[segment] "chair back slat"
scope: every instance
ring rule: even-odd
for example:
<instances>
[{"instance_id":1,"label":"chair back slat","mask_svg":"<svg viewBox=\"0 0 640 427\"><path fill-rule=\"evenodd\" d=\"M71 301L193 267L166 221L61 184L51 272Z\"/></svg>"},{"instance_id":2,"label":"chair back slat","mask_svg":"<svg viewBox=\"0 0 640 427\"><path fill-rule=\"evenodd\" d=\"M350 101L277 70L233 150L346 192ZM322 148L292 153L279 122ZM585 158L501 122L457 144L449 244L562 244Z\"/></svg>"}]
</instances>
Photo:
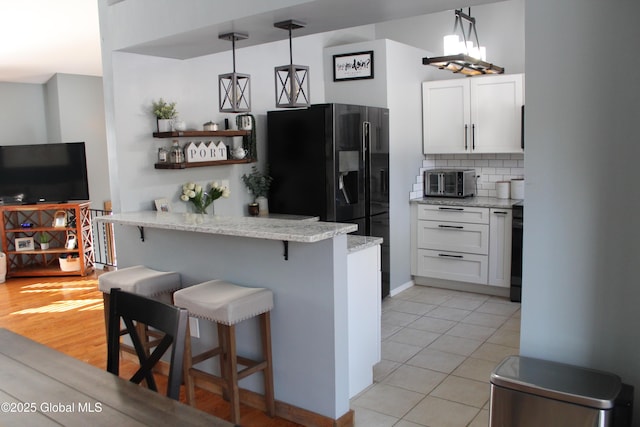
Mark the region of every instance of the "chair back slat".
<instances>
[{"instance_id":1,"label":"chair back slat","mask_svg":"<svg viewBox=\"0 0 640 427\"><path fill-rule=\"evenodd\" d=\"M182 371L184 352L184 346L188 316L187 310L170 305L135 294L122 291L115 287L110 294L110 306L108 334L108 345L107 370L114 374L119 375L120 324L122 318L140 361L140 368L129 380L138 384L145 379L150 390L158 391L152 372L153 368L164 354L171 348L170 367L167 388L167 396L178 401L182 375ZM147 356L145 348L133 322L139 322L155 329L165 334L160 343L156 346L151 354Z\"/></svg>"}]
</instances>

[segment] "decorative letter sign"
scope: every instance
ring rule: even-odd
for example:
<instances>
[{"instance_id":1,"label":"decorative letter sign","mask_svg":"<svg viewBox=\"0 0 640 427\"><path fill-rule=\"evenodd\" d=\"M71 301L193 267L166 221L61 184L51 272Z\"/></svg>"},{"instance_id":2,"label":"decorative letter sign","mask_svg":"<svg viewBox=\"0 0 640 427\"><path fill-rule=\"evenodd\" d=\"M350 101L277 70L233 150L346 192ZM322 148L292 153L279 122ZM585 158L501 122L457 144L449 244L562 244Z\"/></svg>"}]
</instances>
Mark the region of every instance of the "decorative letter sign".
<instances>
[{"instance_id":1,"label":"decorative letter sign","mask_svg":"<svg viewBox=\"0 0 640 427\"><path fill-rule=\"evenodd\" d=\"M185 148L186 161L192 163L199 162L205 162L212 161L227 160L227 148L223 141L219 141L215 143L211 141L207 143L201 142L190 142Z\"/></svg>"}]
</instances>

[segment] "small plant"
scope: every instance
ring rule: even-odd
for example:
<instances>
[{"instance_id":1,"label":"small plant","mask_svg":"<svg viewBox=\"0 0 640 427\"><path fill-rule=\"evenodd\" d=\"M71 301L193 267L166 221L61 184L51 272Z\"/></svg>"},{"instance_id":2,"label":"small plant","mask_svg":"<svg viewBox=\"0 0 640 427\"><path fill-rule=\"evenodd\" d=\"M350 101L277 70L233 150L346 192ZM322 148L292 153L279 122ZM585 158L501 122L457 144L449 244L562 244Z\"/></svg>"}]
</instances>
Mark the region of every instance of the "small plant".
<instances>
[{"instance_id":1,"label":"small plant","mask_svg":"<svg viewBox=\"0 0 640 427\"><path fill-rule=\"evenodd\" d=\"M176 109L176 102L167 103L161 98L157 101L152 101L152 112L156 117L158 119L173 119L177 117L178 113Z\"/></svg>"},{"instance_id":2,"label":"small plant","mask_svg":"<svg viewBox=\"0 0 640 427\"><path fill-rule=\"evenodd\" d=\"M49 243L51 239L51 236L47 233L43 233L40 233L39 238L40 243L45 244Z\"/></svg>"},{"instance_id":3,"label":"small plant","mask_svg":"<svg viewBox=\"0 0 640 427\"><path fill-rule=\"evenodd\" d=\"M255 165L254 165L250 174L243 174L242 179L245 185L255 198L262 197L267 197L273 178L266 173L260 172Z\"/></svg>"}]
</instances>

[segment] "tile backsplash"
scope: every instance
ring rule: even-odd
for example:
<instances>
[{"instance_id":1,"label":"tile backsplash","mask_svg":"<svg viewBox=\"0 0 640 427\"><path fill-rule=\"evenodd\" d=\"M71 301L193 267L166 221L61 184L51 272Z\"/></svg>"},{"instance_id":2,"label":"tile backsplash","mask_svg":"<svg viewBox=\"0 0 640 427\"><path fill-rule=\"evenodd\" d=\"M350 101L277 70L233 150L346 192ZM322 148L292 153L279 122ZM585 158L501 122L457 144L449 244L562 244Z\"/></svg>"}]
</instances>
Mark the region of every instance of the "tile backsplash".
<instances>
[{"instance_id":1,"label":"tile backsplash","mask_svg":"<svg viewBox=\"0 0 640 427\"><path fill-rule=\"evenodd\" d=\"M496 197L495 182L502 181L518 178L524 178L525 171L524 166L524 154L519 153L515 154L447 154L425 155L422 165L410 195L410 199L423 197L423 172L428 169L439 168L472 168L476 170L478 189L478 196Z\"/></svg>"}]
</instances>

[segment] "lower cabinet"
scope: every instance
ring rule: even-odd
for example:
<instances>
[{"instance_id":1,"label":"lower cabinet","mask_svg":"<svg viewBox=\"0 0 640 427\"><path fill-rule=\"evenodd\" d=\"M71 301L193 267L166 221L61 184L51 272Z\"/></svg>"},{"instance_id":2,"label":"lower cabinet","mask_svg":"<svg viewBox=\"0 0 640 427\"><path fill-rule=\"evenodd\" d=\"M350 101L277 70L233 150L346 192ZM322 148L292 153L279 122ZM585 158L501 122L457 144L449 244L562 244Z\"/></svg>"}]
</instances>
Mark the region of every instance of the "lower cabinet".
<instances>
[{"instance_id":1,"label":"lower cabinet","mask_svg":"<svg viewBox=\"0 0 640 427\"><path fill-rule=\"evenodd\" d=\"M446 205L436 205L414 204L412 211L412 274L417 276L477 284L508 287L510 283L511 226L511 209L500 209Z\"/></svg>"}]
</instances>

